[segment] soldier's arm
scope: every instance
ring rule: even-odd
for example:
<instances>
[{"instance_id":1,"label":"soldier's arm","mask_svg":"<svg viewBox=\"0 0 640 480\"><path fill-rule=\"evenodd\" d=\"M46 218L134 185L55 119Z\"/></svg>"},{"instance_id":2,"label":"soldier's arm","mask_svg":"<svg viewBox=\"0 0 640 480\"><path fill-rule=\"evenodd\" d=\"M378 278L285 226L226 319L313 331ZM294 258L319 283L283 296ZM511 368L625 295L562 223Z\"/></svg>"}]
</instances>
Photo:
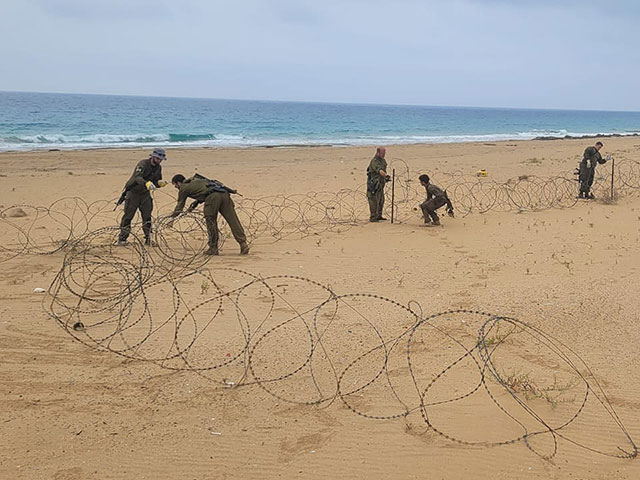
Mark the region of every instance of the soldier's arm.
<instances>
[{"instance_id":1,"label":"soldier's arm","mask_svg":"<svg viewBox=\"0 0 640 480\"><path fill-rule=\"evenodd\" d=\"M172 214L171 213L171 217L175 217L179 215L183 210L188 196L185 188L180 188L178 196L178 198L176 206Z\"/></svg>"},{"instance_id":2,"label":"soldier's arm","mask_svg":"<svg viewBox=\"0 0 640 480\"><path fill-rule=\"evenodd\" d=\"M142 176L143 171L144 167L140 161L136 166L132 175L125 186L126 189L129 189L136 185L140 185L144 186L146 182Z\"/></svg>"},{"instance_id":3,"label":"soldier's arm","mask_svg":"<svg viewBox=\"0 0 640 480\"><path fill-rule=\"evenodd\" d=\"M386 177L387 175L386 171L384 169L384 164L376 159L375 164L375 171L381 175L382 177Z\"/></svg>"},{"instance_id":4,"label":"soldier's arm","mask_svg":"<svg viewBox=\"0 0 640 480\"><path fill-rule=\"evenodd\" d=\"M453 207L452 203L449 198L447 193L445 189L444 193L444 197L446 201L447 209L447 210L452 212L453 211Z\"/></svg>"},{"instance_id":5,"label":"soldier's arm","mask_svg":"<svg viewBox=\"0 0 640 480\"><path fill-rule=\"evenodd\" d=\"M201 202L197 200L193 201L189 207L188 206L187 212L191 212L196 208L198 207Z\"/></svg>"},{"instance_id":6,"label":"soldier's arm","mask_svg":"<svg viewBox=\"0 0 640 480\"><path fill-rule=\"evenodd\" d=\"M167 184L166 183L166 182L161 185L160 183L162 179L162 171L161 166L154 175L152 180L153 184L157 187L161 187Z\"/></svg>"}]
</instances>

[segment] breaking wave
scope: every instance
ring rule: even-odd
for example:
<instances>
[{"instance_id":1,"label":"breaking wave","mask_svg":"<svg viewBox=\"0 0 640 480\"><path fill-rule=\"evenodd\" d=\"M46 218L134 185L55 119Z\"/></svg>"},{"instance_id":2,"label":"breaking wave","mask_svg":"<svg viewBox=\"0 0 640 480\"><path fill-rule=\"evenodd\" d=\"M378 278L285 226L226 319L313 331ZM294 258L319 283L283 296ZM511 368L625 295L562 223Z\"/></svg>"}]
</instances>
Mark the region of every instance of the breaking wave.
<instances>
[{"instance_id":1,"label":"breaking wave","mask_svg":"<svg viewBox=\"0 0 640 480\"><path fill-rule=\"evenodd\" d=\"M525 132L486 134L425 135L399 134L349 134L309 136L249 136L226 134L157 133L117 134L103 134L71 135L67 134L13 135L0 136L0 151L20 150L18 151L57 149L71 150L76 149L117 148L156 146L194 147L264 147L315 146L323 145L332 146L391 144L423 144L508 141L565 138L584 138L598 136L623 136L640 135L640 132L631 131L625 132L603 132L593 133L571 132L564 130L533 130Z\"/></svg>"}]
</instances>

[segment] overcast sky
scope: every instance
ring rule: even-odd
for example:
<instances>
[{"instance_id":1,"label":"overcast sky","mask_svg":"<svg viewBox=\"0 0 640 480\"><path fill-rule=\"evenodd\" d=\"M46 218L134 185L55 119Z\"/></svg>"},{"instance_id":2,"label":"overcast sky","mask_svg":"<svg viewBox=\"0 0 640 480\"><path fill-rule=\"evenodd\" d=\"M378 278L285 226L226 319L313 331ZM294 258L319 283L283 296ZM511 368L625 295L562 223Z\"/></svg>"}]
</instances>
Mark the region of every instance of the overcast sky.
<instances>
[{"instance_id":1,"label":"overcast sky","mask_svg":"<svg viewBox=\"0 0 640 480\"><path fill-rule=\"evenodd\" d=\"M197 0L0 0L0 90L96 93L226 98L371 103L640 110L640 35L640 1L634 0Z\"/></svg>"}]
</instances>

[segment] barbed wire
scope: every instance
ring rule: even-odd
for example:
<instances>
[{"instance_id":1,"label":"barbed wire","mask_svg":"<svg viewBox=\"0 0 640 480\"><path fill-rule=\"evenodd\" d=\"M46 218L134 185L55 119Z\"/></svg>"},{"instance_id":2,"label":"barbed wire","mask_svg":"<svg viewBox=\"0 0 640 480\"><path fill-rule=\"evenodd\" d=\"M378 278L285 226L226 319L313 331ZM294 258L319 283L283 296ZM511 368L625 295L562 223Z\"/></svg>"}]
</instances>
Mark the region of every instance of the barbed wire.
<instances>
[{"instance_id":1,"label":"barbed wire","mask_svg":"<svg viewBox=\"0 0 640 480\"><path fill-rule=\"evenodd\" d=\"M236 197L236 208L250 243L260 239L276 241L292 237L296 238L328 232L342 232L358 224L367 216L366 189L362 187L358 189L343 189L336 192L311 192L306 194L274 195L256 198ZM111 208L116 199L88 203L78 196L56 200L49 206L14 205L0 210L0 224L11 239L0 246L0 263L21 254L52 254L64 248L90 231L115 224ZM447 191L459 216L495 211L506 212L538 211L553 208L569 208L577 203L577 182L570 176L543 177L524 175L502 182L473 177L466 177L459 172L438 175L434 180ZM156 242L169 259L173 258L168 238L178 239L185 251L203 251L206 247L206 226L199 213L183 214L174 224L174 230L165 228L168 216L174 205L174 197L162 191L163 196L157 196L154 221ZM396 160L392 165L397 169L395 195L395 220L400 223L413 221L420 217L419 204L424 198L424 192L404 161ZM640 163L629 159L617 160L614 175L614 199L637 193L640 189ZM611 201L611 172L601 168L595 179L593 190L598 198ZM386 216L390 216L391 200L391 189L387 188ZM230 233L227 226L223 224L221 245Z\"/></svg>"},{"instance_id":2,"label":"barbed wire","mask_svg":"<svg viewBox=\"0 0 640 480\"><path fill-rule=\"evenodd\" d=\"M292 404L326 408L338 401L359 417L374 420L404 419L407 429L421 436L433 432L444 440L469 447L492 447L520 442L541 458L551 460L557 455L561 440L599 454L621 458L637 457L637 448L591 370L579 355L543 330L513 318L472 310L454 310L428 315L416 299L405 305L393 299L369 293L340 294L329 286L301 276L285 275L262 276L234 268L212 268L200 263L204 257L193 253L170 258L157 249L147 249L135 234L127 247L115 247L108 242L115 231L107 228L86 234L66 252L61 268L51 284L43 304L46 312L71 336L88 347L173 370L191 372L222 386L233 388L257 386L276 399ZM500 422L502 429L468 429L458 416L479 414L491 422ZM615 433L601 428L605 421L616 427ZM172 253L184 247L173 246Z\"/></svg>"},{"instance_id":3,"label":"barbed wire","mask_svg":"<svg viewBox=\"0 0 640 480\"><path fill-rule=\"evenodd\" d=\"M28 254L64 254L61 267L50 286L42 306L67 333L87 347L177 371L187 371L229 388L256 386L282 402L326 408L337 401L362 418L374 420L402 420L410 433L435 436L468 447L492 447L520 442L543 459L554 459L563 441L608 456L633 459L639 451L589 367L577 353L537 327L510 317L473 310L452 310L429 315L417 299L405 305L393 299L369 293L342 293L306 277L287 275L262 276L234 268L211 268L205 255L201 255L208 241L202 215L194 213L180 216L170 229L166 224L174 198L156 195L155 248L147 248L134 230L126 247L114 245L120 228L114 226L112 206L115 200L90 203L76 197L63 198L45 208L18 204L0 211L4 234L17 239L0 246L0 261ZM366 191L362 189L238 199L236 208L251 242L261 238L273 241L330 231L339 232L358 224L366 214ZM503 182L467 178L456 172L433 180L448 190L459 214L565 208L576 204L577 183L569 177L521 177ZM425 196L404 162L396 160L396 218L402 222L417 218L414 208ZM633 193L639 188L640 170L637 162L622 162L615 174L618 196ZM501 428L468 428L460 416L473 415ZM607 190L607 176L598 176L594 188L598 193ZM600 428L606 422L616 430ZM222 241L229 236L223 229Z\"/></svg>"}]
</instances>

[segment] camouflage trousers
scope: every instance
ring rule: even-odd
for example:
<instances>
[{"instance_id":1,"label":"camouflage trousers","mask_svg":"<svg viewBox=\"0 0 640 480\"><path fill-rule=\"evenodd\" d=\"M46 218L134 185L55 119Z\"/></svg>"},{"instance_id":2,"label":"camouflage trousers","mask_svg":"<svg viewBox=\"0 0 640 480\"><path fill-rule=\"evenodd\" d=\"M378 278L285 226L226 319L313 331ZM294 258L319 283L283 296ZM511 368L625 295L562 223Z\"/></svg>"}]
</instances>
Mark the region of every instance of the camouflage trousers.
<instances>
[{"instance_id":1,"label":"camouflage trousers","mask_svg":"<svg viewBox=\"0 0 640 480\"><path fill-rule=\"evenodd\" d=\"M595 169L587 168L581 168L579 173L580 191L580 196L584 195L587 196L590 192L591 187L593 183L595 174Z\"/></svg>"},{"instance_id":2,"label":"camouflage trousers","mask_svg":"<svg viewBox=\"0 0 640 480\"><path fill-rule=\"evenodd\" d=\"M142 228L144 233L145 239L149 239L151 234L152 222L151 218L153 207L153 201L151 196L148 192L140 193L128 191L126 195L124 205L124 213L120 223L120 228L119 241L126 241L131 231L131 223L135 215L137 210L139 210L142 218Z\"/></svg>"},{"instance_id":3,"label":"camouflage trousers","mask_svg":"<svg viewBox=\"0 0 640 480\"><path fill-rule=\"evenodd\" d=\"M383 186L379 186L379 187L375 192L367 191L367 195L370 211L370 220L374 221L378 220L382 218L383 210L385 199Z\"/></svg>"},{"instance_id":4,"label":"camouflage trousers","mask_svg":"<svg viewBox=\"0 0 640 480\"><path fill-rule=\"evenodd\" d=\"M246 243L246 236L243 228L236 213L234 204L229 193L217 192L213 192L206 197L204 204L204 215L206 223L209 241L209 247L215 250L218 250L219 238L219 231L217 221L219 212L227 222L236 241L240 244Z\"/></svg>"},{"instance_id":5,"label":"camouflage trousers","mask_svg":"<svg viewBox=\"0 0 640 480\"><path fill-rule=\"evenodd\" d=\"M422 210L425 223L428 223L432 221L435 223L439 223L439 217L435 210L440 208L446 204L446 199L439 197L435 197L421 203L420 206L421 210Z\"/></svg>"}]
</instances>

